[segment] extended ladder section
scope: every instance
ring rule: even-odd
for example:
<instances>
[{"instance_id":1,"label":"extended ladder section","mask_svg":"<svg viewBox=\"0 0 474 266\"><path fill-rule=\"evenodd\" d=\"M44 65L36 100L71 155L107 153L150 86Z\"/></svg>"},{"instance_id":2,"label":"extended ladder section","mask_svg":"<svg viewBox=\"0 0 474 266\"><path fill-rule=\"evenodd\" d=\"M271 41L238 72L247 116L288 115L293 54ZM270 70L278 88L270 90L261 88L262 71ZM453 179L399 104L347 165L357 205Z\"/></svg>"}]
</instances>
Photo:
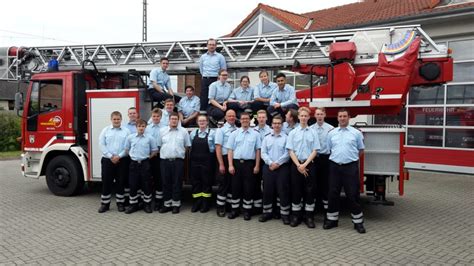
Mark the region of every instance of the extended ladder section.
<instances>
[{"instance_id":1,"label":"extended ladder section","mask_svg":"<svg viewBox=\"0 0 474 266\"><path fill-rule=\"evenodd\" d=\"M228 68L237 70L242 69L281 68L288 68L294 65L297 61L301 64L321 65L330 63L329 52L329 44L336 42L354 42L357 50L353 65L377 64L379 52L384 52L389 62L403 55L404 44L411 35L421 36L421 43L418 58L426 58L447 57L447 50L445 46L436 45L426 33L418 25L385 27L283 34L249 37L217 38L218 51L224 55L228 64ZM168 57L171 62L169 70L170 74L186 74L199 73L199 57L207 51L206 45L207 40L191 41L158 42L115 44L76 45L20 48L14 47L0 48L0 80L17 80L26 78L33 73L46 72L48 61L55 56L59 62L60 70L80 70L84 60L92 60L99 69L111 72L124 72L130 69L147 72L156 67L161 57Z\"/></svg>"}]
</instances>

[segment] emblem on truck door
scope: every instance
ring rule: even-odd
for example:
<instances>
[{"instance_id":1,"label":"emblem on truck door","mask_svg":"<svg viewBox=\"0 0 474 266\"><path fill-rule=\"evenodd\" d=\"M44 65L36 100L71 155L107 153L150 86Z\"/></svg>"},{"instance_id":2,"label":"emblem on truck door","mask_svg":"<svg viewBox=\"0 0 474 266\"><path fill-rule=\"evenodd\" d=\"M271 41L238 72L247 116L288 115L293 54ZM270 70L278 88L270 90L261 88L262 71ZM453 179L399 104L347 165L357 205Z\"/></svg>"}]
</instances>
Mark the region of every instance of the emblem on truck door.
<instances>
[{"instance_id":1,"label":"emblem on truck door","mask_svg":"<svg viewBox=\"0 0 474 266\"><path fill-rule=\"evenodd\" d=\"M33 144L35 141L35 135L29 135L29 140L30 144Z\"/></svg>"}]
</instances>

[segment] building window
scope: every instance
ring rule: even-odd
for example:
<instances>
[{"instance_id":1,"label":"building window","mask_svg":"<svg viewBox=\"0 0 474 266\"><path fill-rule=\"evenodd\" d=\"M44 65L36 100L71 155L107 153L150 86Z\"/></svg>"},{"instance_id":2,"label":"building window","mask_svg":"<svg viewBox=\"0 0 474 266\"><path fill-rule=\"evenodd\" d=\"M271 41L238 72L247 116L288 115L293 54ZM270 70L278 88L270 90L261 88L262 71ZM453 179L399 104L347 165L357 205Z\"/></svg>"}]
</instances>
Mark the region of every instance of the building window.
<instances>
[{"instance_id":1,"label":"building window","mask_svg":"<svg viewBox=\"0 0 474 266\"><path fill-rule=\"evenodd\" d=\"M446 147L465 148L474 148L474 129L447 129L446 132L446 138L445 142Z\"/></svg>"},{"instance_id":2,"label":"building window","mask_svg":"<svg viewBox=\"0 0 474 266\"><path fill-rule=\"evenodd\" d=\"M452 50L452 56L455 61L466 60L474 60L474 40L459 40L457 41L449 41L449 46Z\"/></svg>"},{"instance_id":3,"label":"building window","mask_svg":"<svg viewBox=\"0 0 474 266\"><path fill-rule=\"evenodd\" d=\"M437 86L417 86L410 89L409 96L410 94L409 101L409 105L416 105L439 104L444 104L444 85L439 85Z\"/></svg>"},{"instance_id":4,"label":"building window","mask_svg":"<svg viewBox=\"0 0 474 266\"><path fill-rule=\"evenodd\" d=\"M466 85L452 85L448 86L447 95L447 104L474 104L474 84L468 84Z\"/></svg>"},{"instance_id":5,"label":"building window","mask_svg":"<svg viewBox=\"0 0 474 266\"><path fill-rule=\"evenodd\" d=\"M442 147L443 139L443 129L433 128L408 128L407 133L407 145L425 146L429 146Z\"/></svg>"},{"instance_id":6,"label":"building window","mask_svg":"<svg viewBox=\"0 0 474 266\"><path fill-rule=\"evenodd\" d=\"M258 20L254 20L247 29L243 32L242 32L241 36L254 36L259 34L259 20L257 19Z\"/></svg>"},{"instance_id":7,"label":"building window","mask_svg":"<svg viewBox=\"0 0 474 266\"><path fill-rule=\"evenodd\" d=\"M443 126L444 122L444 107L413 107L409 109L408 120L408 125L420 125L439 126Z\"/></svg>"},{"instance_id":8,"label":"building window","mask_svg":"<svg viewBox=\"0 0 474 266\"><path fill-rule=\"evenodd\" d=\"M253 36L271 34L287 32L292 31L286 27L273 19L269 15L265 15L264 12L260 12L251 22L247 24L247 25L237 36Z\"/></svg>"},{"instance_id":9,"label":"building window","mask_svg":"<svg viewBox=\"0 0 474 266\"><path fill-rule=\"evenodd\" d=\"M453 82L464 82L473 81L474 79L473 74L474 66L474 62L465 62L461 63L455 63L453 66Z\"/></svg>"},{"instance_id":10,"label":"building window","mask_svg":"<svg viewBox=\"0 0 474 266\"><path fill-rule=\"evenodd\" d=\"M474 106L470 107L446 107L446 124L447 126L451 126L474 127Z\"/></svg>"}]
</instances>

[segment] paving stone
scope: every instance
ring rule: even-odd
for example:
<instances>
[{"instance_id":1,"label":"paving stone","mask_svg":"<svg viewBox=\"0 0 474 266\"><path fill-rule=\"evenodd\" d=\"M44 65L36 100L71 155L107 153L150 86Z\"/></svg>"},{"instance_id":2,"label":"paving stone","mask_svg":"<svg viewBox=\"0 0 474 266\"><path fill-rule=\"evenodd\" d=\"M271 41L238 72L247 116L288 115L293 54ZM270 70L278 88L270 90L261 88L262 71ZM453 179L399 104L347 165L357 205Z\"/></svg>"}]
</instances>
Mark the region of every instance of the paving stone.
<instances>
[{"instance_id":1,"label":"paving stone","mask_svg":"<svg viewBox=\"0 0 474 266\"><path fill-rule=\"evenodd\" d=\"M220 265L224 264L291 265L297 264L348 265L403 264L413 265L426 264L473 264L474 229L474 178L470 176L414 172L405 187L406 195L402 197L388 195L395 203L394 207L364 205L365 224L368 231L366 235L358 235L353 229L349 213L346 208L342 209L338 228L323 231L321 213L316 216L317 229L309 229L303 225L293 228L283 225L280 220L272 220L266 223L259 223L257 217L247 222L240 217L232 221L226 218L217 217L214 210L205 214L190 212L189 188L185 189L186 198L181 213L177 215L139 212L129 215L118 213L113 203L109 212L102 214L97 213L100 197L96 190L74 197L56 197L49 192L44 179L35 180L22 177L19 172L19 161L0 161L0 265L35 264L46 265L90 265L197 264Z\"/></svg>"}]
</instances>

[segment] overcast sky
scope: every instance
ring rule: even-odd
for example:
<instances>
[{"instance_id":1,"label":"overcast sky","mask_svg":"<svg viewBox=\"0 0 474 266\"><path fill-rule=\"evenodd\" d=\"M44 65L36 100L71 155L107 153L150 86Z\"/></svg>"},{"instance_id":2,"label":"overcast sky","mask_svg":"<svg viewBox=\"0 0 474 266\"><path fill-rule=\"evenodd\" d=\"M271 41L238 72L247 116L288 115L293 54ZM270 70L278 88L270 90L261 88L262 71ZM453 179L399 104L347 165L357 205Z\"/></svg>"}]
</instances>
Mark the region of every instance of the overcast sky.
<instances>
[{"instance_id":1,"label":"overcast sky","mask_svg":"<svg viewBox=\"0 0 474 266\"><path fill-rule=\"evenodd\" d=\"M0 47L9 46L35 46L73 44L86 44L140 42L142 37L142 0L18 0L14 1L2 1L2 11L0 17ZM260 2L296 13L308 12L346 4L357 0L250 0L224 1L196 0L148 0L148 41L165 41L203 39L221 36L231 32Z\"/></svg>"}]
</instances>

